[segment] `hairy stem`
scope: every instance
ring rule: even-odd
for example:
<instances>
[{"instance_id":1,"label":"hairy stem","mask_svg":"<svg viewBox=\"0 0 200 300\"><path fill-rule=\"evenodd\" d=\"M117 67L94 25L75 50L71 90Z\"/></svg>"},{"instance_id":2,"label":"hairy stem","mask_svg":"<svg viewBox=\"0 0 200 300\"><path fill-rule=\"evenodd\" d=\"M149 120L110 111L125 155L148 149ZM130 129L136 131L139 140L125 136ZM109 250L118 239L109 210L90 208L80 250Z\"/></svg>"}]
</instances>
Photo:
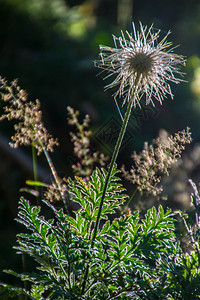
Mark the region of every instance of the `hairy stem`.
<instances>
[{"instance_id":1,"label":"hairy stem","mask_svg":"<svg viewBox=\"0 0 200 300\"><path fill-rule=\"evenodd\" d=\"M134 102L134 96L130 101L124 119L118 139L114 150L110 165L105 181L104 187L100 204L98 212L97 218L94 229L92 240L92 245L91 243L92 249L94 245L94 241L96 237L97 231L99 224L104 201L106 195L107 189L109 182L113 169L115 163L121 146L122 142L127 126L128 122L131 112L132 106Z\"/></svg>"},{"instance_id":2,"label":"hairy stem","mask_svg":"<svg viewBox=\"0 0 200 300\"><path fill-rule=\"evenodd\" d=\"M106 177L103 191L101 201L99 207L97 218L94 229L92 238L91 247L92 248L94 247L94 243L97 233L97 231L99 224L102 210L104 201L106 194L109 182L113 169L115 163L119 152L128 123L132 108L134 101L135 103L136 96L138 92L139 81L138 77L135 84L135 90L128 104L127 110L125 115L118 139L112 156L110 166ZM87 265L84 279L82 289L82 295L84 294L87 278L88 277L89 265Z\"/></svg>"}]
</instances>

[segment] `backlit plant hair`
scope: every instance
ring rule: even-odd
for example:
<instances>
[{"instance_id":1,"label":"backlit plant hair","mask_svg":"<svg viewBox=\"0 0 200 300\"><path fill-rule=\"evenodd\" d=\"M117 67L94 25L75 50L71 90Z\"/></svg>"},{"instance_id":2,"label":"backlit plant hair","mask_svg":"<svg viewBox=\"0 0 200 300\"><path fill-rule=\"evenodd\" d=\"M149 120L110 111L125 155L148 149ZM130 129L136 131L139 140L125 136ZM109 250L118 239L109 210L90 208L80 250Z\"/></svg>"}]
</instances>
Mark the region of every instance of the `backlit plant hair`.
<instances>
[{"instance_id":1,"label":"backlit plant hair","mask_svg":"<svg viewBox=\"0 0 200 300\"><path fill-rule=\"evenodd\" d=\"M114 36L115 48L104 46L100 46L100 54L101 60L96 61L95 65L109 73L107 77L114 76L114 81L105 87L108 88L112 88L116 86L120 86L115 94L115 97L124 98L124 104L127 103L127 109L111 161L110 168L105 182L104 193L103 193L93 237L95 239L97 229L109 178L118 155L119 151L127 126L131 111L133 106L140 105L139 102L142 96L146 93L146 104L153 103L153 99L156 98L161 104L164 97L169 93L172 98L172 95L169 82L179 83L181 79L175 77L174 73L182 75L178 67L186 62L183 57L172 52L173 48L170 50L171 43L167 41L168 34L158 43L157 41L160 31L153 33L153 25L149 29L140 23L140 31L136 31L134 23L133 24L133 37L127 30L126 34L130 40L126 40L123 31L121 37L117 38Z\"/></svg>"},{"instance_id":2,"label":"backlit plant hair","mask_svg":"<svg viewBox=\"0 0 200 300\"><path fill-rule=\"evenodd\" d=\"M96 65L110 74L104 78L114 77L114 80L106 86L106 89L116 87L118 87L117 91L114 93L114 97L123 98L123 104L133 101L135 107L138 103L140 107L140 100L143 95L146 95L146 104L152 103L154 105L153 99L157 100L162 104L163 99L169 94L172 99L173 95L169 83L172 82L178 84L182 79L175 77L175 74L180 75L184 74L179 70L179 66L185 63L184 57L173 53L172 42L167 42L167 38L170 32L159 42L157 42L161 30L154 32L152 24L150 28L146 26L144 27L140 22L140 31L136 31L134 23L133 24L133 35L126 31L127 39L122 31L120 37L113 36L115 48L104 46L100 46L100 60L96 62Z\"/></svg>"},{"instance_id":3,"label":"backlit plant hair","mask_svg":"<svg viewBox=\"0 0 200 300\"><path fill-rule=\"evenodd\" d=\"M169 33L157 44L157 41L160 31L154 34L152 29L153 25L149 29L140 23L140 31L136 31L134 23L133 24L133 36L126 31L129 40L126 40L122 31L122 37L116 38L114 36L115 48L104 46L100 46L100 55L101 59L94 64L98 67L101 68L110 74L106 77L114 76L114 81L105 88L119 87L114 97L124 98L123 104L127 104L127 108L117 142L112 156L110 166L105 181L98 213L94 228L92 239L91 248L93 248L98 229L104 201L108 185L121 145L128 123L131 112L133 106L140 105L140 99L145 93L146 97L146 104L152 103L154 106L153 99L156 98L162 105L162 100L168 94L172 97L171 89L169 83L170 82L178 83L182 80L175 77L174 73L181 75L183 74L179 70L179 66L184 64L185 60L182 56L173 53L169 48L172 44L166 41ZM82 293L84 293L86 283L88 274L89 267L88 265L86 272ZM118 49L117 42L119 42L119 47Z\"/></svg>"},{"instance_id":4,"label":"backlit plant hair","mask_svg":"<svg viewBox=\"0 0 200 300\"><path fill-rule=\"evenodd\" d=\"M158 299L178 299L178 295L185 295L185 283L182 276L189 278L189 289L197 280L199 288L199 273L195 278L193 270L185 267L191 261L199 261L194 271L199 270L200 260L199 252L182 262L180 244L176 240L174 221L174 214L169 210L165 213L162 207L149 209L144 218L140 219L138 211L120 216L109 220L109 216L114 213L123 205L127 198L117 175L118 171L115 164L133 107L140 104L141 96L146 95L146 104L153 103L155 97L162 105L162 100L168 94L172 97L169 82L180 83L180 79L175 78L174 73L181 74L177 66L184 63L183 57L172 53L169 48L171 44L166 41L167 36L157 44L158 32L154 35L152 25L149 29L140 25L140 29L137 33L133 24L134 33L133 37L127 32L129 40L125 39L123 32L120 38L114 38L116 48L101 47L101 60L95 64L107 71L116 78L107 88L120 86L114 97L122 98L127 108L117 142L112 155L110 166L108 170L96 168L87 181L77 176L73 180L69 178L61 185L52 185L47 192L46 197L48 201L43 201L50 208L54 215L53 219L46 219L41 213L40 206L32 206L22 197L19 204L18 222L26 226L30 233L18 235L17 253L26 253L34 258L39 265L35 272L21 274L8 270L6 272L31 283L31 290L16 288L0 283L3 288L0 295L8 290L12 293L23 294L33 299ZM31 124L27 123L23 115L19 115L19 108L24 114L26 107L26 94L18 88L16 93L2 80L3 89L8 91L3 93L5 102L9 100L10 108L6 104L5 118L22 120L19 130L25 126L37 124L37 119L32 120ZM64 194L66 188L72 201L79 204L78 210L74 212L74 216L64 213L62 209L57 210L50 202L57 188ZM35 136L42 144L42 149L48 160L47 144L43 145L45 139ZM198 290L192 290L187 298L191 300ZM49 159L50 168L54 169Z\"/></svg>"}]
</instances>

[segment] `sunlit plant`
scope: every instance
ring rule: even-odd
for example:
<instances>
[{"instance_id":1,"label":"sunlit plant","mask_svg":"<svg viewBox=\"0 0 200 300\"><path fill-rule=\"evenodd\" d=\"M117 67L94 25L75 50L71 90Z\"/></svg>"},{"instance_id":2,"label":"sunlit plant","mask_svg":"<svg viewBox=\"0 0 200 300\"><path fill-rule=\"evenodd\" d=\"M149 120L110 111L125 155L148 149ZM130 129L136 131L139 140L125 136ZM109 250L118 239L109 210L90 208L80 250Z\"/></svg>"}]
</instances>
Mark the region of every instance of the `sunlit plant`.
<instances>
[{"instance_id":1,"label":"sunlit plant","mask_svg":"<svg viewBox=\"0 0 200 300\"><path fill-rule=\"evenodd\" d=\"M192 184L194 191L192 197L196 215L196 225L194 231L185 217L181 212L174 213L168 208L165 212L162 206L150 208L144 216L140 217L139 211L131 212L130 208L127 213L120 215L120 209L131 199L126 193L120 179L116 161L133 107L140 104L142 96L146 95L146 105L153 104L155 99L161 103L168 93L172 98L169 82L178 83L182 80L174 76L182 74L178 68L185 62L183 57L172 52L171 43L167 42L168 34L158 43L159 31L153 32L153 25L149 28L141 25L137 32L133 23L133 35L127 32L127 40L123 32L120 38L114 37L115 48L101 46L100 60L96 62L97 66L108 72L108 77L113 76L114 78L107 88L117 87L113 98L119 98L123 105L127 106L121 129L108 169L97 168L92 172L88 172L87 165L82 168L76 168L76 171L83 171L87 178L79 176L72 178L59 179L50 157L49 153L57 143L48 133L42 122L39 102L33 103L28 103L26 93L18 87L15 80L10 86L5 80L1 78L1 91L2 99L5 105L2 119L15 119L20 122L15 126L16 133L13 138L15 147L21 144L30 145L40 153L44 153L54 177L54 181L51 186L47 186L46 199L41 200L54 216L50 218L45 217L41 210L41 206L33 205L23 197L19 200L19 209L17 221L27 228L26 233L17 234L17 253L30 255L37 263L36 269L26 273L19 274L10 270L5 271L18 277L27 284L23 287L14 287L2 283L1 297L22 294L32 299L193 299L200 294L198 282L200 278L199 227L199 196L196 187ZM187 234L191 236L192 253L184 254L176 234L176 215L178 215L185 226ZM84 158L88 153L84 138L89 136L83 132L84 122L75 139L82 151L80 157L81 161L85 164ZM146 158L152 158L152 164L145 164L143 159L138 165L147 174L156 163L156 155L147 148ZM177 159L175 147L164 145L162 154L159 158ZM189 130L183 133L181 146L191 141ZM53 204L54 199L63 199L64 206L60 209L56 209ZM78 204L78 209L70 215L68 207L70 201ZM170 162L166 159L162 159L163 170L167 170ZM37 186L43 184L35 180L31 183ZM53 198L54 193L58 193L61 196ZM74 125L79 124L76 118ZM75 114L71 111L71 119ZM182 135L176 135L177 140ZM140 173L139 178L143 183Z\"/></svg>"}]
</instances>

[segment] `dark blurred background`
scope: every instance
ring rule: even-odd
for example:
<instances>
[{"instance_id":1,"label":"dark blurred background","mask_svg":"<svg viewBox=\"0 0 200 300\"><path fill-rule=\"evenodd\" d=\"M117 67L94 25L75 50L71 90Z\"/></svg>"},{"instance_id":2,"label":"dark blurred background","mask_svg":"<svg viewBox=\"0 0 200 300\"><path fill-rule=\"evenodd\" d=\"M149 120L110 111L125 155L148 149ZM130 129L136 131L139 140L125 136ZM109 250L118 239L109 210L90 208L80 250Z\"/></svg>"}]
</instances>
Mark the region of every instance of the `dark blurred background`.
<instances>
[{"instance_id":1,"label":"dark blurred background","mask_svg":"<svg viewBox=\"0 0 200 300\"><path fill-rule=\"evenodd\" d=\"M50 133L59 138L60 148L53 153L52 158L60 176L73 174L70 166L73 147L70 141L66 107L71 106L81 111L81 117L88 113L91 118L91 128L94 134L94 142L93 147L109 155L112 153L113 143L107 147L95 139L95 134L99 129L113 121L120 124L120 118L115 104L112 98L112 92L103 92L105 81L98 75L99 71L94 68L93 61L98 58L99 44L113 46L112 34L119 36L121 29L131 31L132 21L138 26L140 21L145 25L151 25L162 30L161 36L172 30L169 39L174 45L181 44L175 51L187 57L187 66L183 69L186 81L177 86L172 86L175 100L167 99L162 106L157 105L154 110L149 108L145 115L137 115L130 125L129 131L131 138L124 146L119 157L119 164L125 163L128 169L130 162L130 156L133 150L141 150L144 142L156 137L161 128L173 133L189 126L192 132L193 144L188 148L183 160L186 166L181 165L172 175L173 181L179 179L176 187L169 185L169 179L166 184L169 194L178 195L176 199L171 199L172 207L185 209L189 204L189 198L185 191L187 184L187 178L192 177L198 184L200 176L199 168L200 156L199 146L200 130L200 0L169 0L164 2L156 0L20 0L0 0L0 76L6 77L8 81L18 78L19 85L29 93L29 100L40 99L42 106L44 122ZM17 203L20 196L19 189L25 185L25 179L33 179L32 171L31 154L29 150L21 148L16 150L9 149L8 142L13 132L12 125L5 121L0 124L0 270L6 268L21 269L21 258L15 255L12 247L15 243L15 235L20 229L14 220L17 214ZM41 158L39 162L41 180L49 179L48 167Z\"/></svg>"}]
</instances>

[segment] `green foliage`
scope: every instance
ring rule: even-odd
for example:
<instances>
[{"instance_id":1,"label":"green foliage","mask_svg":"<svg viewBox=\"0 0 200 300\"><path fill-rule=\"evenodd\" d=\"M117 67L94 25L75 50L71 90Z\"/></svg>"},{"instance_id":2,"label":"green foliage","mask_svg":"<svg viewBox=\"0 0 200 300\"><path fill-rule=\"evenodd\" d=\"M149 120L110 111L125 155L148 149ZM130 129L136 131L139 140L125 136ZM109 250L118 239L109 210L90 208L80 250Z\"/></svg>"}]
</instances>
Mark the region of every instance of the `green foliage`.
<instances>
[{"instance_id":1,"label":"green foliage","mask_svg":"<svg viewBox=\"0 0 200 300\"><path fill-rule=\"evenodd\" d=\"M91 238L107 171L96 169L87 183L77 176L74 180L69 179L69 191L72 200L78 202L80 207L76 212L74 217L65 214L62 209L58 210L47 201L43 201L54 215L51 219L45 218L41 212L41 207L30 205L29 201L21 198L19 204L19 211L17 221L25 226L29 231L17 235L17 254L25 253L33 258L37 264L35 271L19 274L10 270L6 272L20 278L28 283L28 289L11 287L4 284L1 293L2 297L6 294L10 296L20 294L28 295L31 299L197 299L200 295L199 283L200 275L200 254L195 250L189 254L183 254L175 233L175 218L171 210L164 211L162 207L149 209L143 219L137 211L131 214L115 217L113 221L108 220L108 216L115 213L118 208L122 205L126 197L123 193L124 189L119 181L116 168L113 169L105 199L105 204L101 221L93 247L91 247ZM82 290L85 274L89 265L85 291Z\"/></svg>"},{"instance_id":2,"label":"green foliage","mask_svg":"<svg viewBox=\"0 0 200 300\"><path fill-rule=\"evenodd\" d=\"M4 118L15 119L22 121L15 129L16 146L23 144L35 146L39 144L40 152L44 153L55 181L50 185L43 184L35 178L26 183L37 187L48 187L43 203L52 217L46 217L39 205L33 207L29 201L22 197L19 202L19 211L17 221L26 227L26 231L17 235L17 244L15 248L18 254L31 257L36 267L22 273L9 270L5 272L18 278L24 283L24 287L15 287L1 283L0 297L23 295L27 298L34 299L116 299L200 299L200 293L199 283L200 277L200 251L199 247L200 225L200 198L196 186L191 182L194 192L191 197L192 203L195 209L195 224L190 224L187 215L179 214L186 229L186 233L190 239L190 251L185 254L181 247L175 226L176 222L175 215L170 209L164 210L162 206L150 208L142 217L139 211L122 215L119 211L127 211L123 207L126 199L130 202L120 181L115 164L127 126L134 100L140 99L139 94L147 93L148 100L153 103L150 97L155 93L151 90L155 88L157 99L161 101L166 92L171 95L170 87L165 81L170 80L174 82L178 82L173 73L176 69L174 63L184 61L182 57L172 55L166 59L170 51L165 52L161 74L157 68L162 60L156 61L163 49L172 44L165 42L165 37L157 46L156 52L151 52L151 47L158 36L149 30L147 36L151 36L150 41L146 40L145 35L147 28L141 26L141 34L137 33L136 42L144 52L138 52L140 76L133 77L133 72L127 77L127 73L117 56L118 65L121 73L114 82L120 84L119 95L129 90L127 108L119 136L116 144L108 171L96 168L91 175L93 163L102 160L102 157L88 152L89 134L85 129L88 119L82 124L86 124L79 130L80 135L75 140L77 148L77 157L82 161L77 171L85 171L80 175L87 175L85 179L78 177L74 179L62 180L58 177L48 152L53 149L45 141L53 142L40 119L41 115L39 101L29 103L25 103L26 95L19 87L17 97L13 97L12 89L7 86L7 93L2 92L4 103L11 100L11 108L6 105ZM156 58L149 62L154 76L158 76L153 85L150 76L146 84L147 73L150 74L146 62L152 54ZM124 49L126 45L128 72L133 67L129 59L130 49L125 39L121 54L124 61ZM68 197L72 203L76 202L79 208L69 216L68 211ZM143 164L141 158L140 165L142 172L142 183L151 168L147 168L148 164ZM51 203L56 199L63 199L63 204L67 213L62 209L56 209ZM74 66L75 59L68 71L72 79L79 65ZM109 72L113 67L113 54L111 54L108 68ZM161 154L162 165L166 168L169 157L164 161ZM143 77L145 85L138 86ZM150 161L148 153L144 151L144 156ZM176 144L174 149L176 156L178 147ZM103 46L106 51L113 48ZM134 81L135 87L128 85ZM5 91L5 83L2 78L3 87ZM117 73L115 67L111 72ZM85 163L86 173L82 163ZM142 62L141 57L147 58ZM178 140L185 140L179 136ZM124 81L120 82L121 75ZM166 64L167 60L171 65ZM132 89L131 93L128 86Z\"/></svg>"},{"instance_id":3,"label":"green foliage","mask_svg":"<svg viewBox=\"0 0 200 300\"><path fill-rule=\"evenodd\" d=\"M71 223L75 222L74 225L79 234L83 235L88 238L91 236L91 231L93 225L96 220L104 186L104 182L108 171L101 169L101 172L97 167L91 176L89 182L85 181L81 177L76 177L74 181L69 178L68 181L68 186L71 197L71 200L80 204L81 208L76 212L76 219L73 221L71 217ZM113 214L124 202L127 196L121 193L125 190L119 182L119 178L116 175L117 171L114 167L111 176L104 201L104 204L101 216L101 219L108 219L109 214Z\"/></svg>"}]
</instances>

